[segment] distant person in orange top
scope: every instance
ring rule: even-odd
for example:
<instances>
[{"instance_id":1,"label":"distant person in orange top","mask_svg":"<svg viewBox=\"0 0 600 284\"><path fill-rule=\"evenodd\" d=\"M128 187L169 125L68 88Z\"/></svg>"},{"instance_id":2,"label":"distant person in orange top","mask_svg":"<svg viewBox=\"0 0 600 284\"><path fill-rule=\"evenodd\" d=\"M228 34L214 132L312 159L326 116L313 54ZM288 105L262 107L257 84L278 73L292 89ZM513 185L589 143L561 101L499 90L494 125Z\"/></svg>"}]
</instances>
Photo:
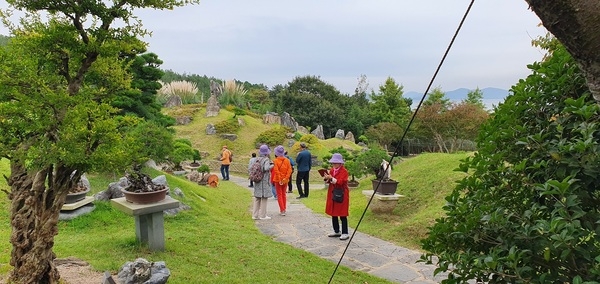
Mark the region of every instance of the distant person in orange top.
<instances>
[{"instance_id":1,"label":"distant person in orange top","mask_svg":"<svg viewBox=\"0 0 600 284\"><path fill-rule=\"evenodd\" d=\"M229 167L231 163L232 159L232 154L230 150L228 149L227 145L222 146L221 158L220 156L221 166L220 170L221 172L223 181L224 180L229 180Z\"/></svg>"},{"instance_id":2,"label":"distant person in orange top","mask_svg":"<svg viewBox=\"0 0 600 284\"><path fill-rule=\"evenodd\" d=\"M272 181L274 183L277 195L277 200L279 205L280 211L280 215L285 216L286 214L286 204L287 202L286 193L288 186L289 179L291 175L292 169L291 163L287 157L285 157L285 150L283 146L279 144L274 150L276 157L274 161Z\"/></svg>"},{"instance_id":3,"label":"distant person in orange top","mask_svg":"<svg viewBox=\"0 0 600 284\"><path fill-rule=\"evenodd\" d=\"M336 152L329 161L332 165L332 167L327 174L323 176L325 182L329 184L328 189L325 212L332 217L332 225L334 232L329 234L328 237L339 237L340 240L346 240L349 238L347 217L349 214L349 203L348 172L344 166L343 167L344 161L342 155ZM339 221L341 221L341 231L340 226Z\"/></svg>"}]
</instances>

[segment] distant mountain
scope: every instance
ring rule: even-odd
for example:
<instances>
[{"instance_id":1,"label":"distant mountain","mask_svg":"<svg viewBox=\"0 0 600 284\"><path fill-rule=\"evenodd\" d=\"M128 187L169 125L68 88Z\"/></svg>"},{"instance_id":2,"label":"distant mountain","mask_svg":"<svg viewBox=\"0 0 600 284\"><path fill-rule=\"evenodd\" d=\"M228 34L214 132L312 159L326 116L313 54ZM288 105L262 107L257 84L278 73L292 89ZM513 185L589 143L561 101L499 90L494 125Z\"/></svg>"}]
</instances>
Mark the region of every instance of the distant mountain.
<instances>
[{"instance_id":1,"label":"distant mountain","mask_svg":"<svg viewBox=\"0 0 600 284\"><path fill-rule=\"evenodd\" d=\"M504 101L504 100L509 93L509 91L507 90L497 88L490 87L481 89L483 96L483 102L490 111L495 106ZM470 90L466 88L461 88L454 90L445 92L446 98L450 99L453 102L459 102L467 98L467 95ZM412 107L415 108L421 99L423 95L422 93L412 91L404 92L404 97L411 98L413 99L413 103Z\"/></svg>"}]
</instances>

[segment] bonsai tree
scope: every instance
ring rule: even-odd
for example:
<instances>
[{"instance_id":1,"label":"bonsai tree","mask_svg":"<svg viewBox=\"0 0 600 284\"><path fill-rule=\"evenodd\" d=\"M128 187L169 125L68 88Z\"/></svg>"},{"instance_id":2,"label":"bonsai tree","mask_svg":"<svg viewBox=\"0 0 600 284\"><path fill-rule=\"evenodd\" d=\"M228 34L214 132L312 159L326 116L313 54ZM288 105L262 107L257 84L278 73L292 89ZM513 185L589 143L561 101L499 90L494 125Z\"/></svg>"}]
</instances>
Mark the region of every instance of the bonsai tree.
<instances>
[{"instance_id":1,"label":"bonsai tree","mask_svg":"<svg viewBox=\"0 0 600 284\"><path fill-rule=\"evenodd\" d=\"M359 178L363 176L365 172L364 169L360 163L356 161L352 160L346 162L344 166L348 171L349 175L351 176L351 180L350 181L354 183L358 183L355 178Z\"/></svg>"},{"instance_id":2,"label":"bonsai tree","mask_svg":"<svg viewBox=\"0 0 600 284\"><path fill-rule=\"evenodd\" d=\"M201 155L196 156L196 153L192 147L192 143L187 139L175 139L173 147L174 148L173 153L169 156L169 160L174 164L174 170L182 170L181 162L194 159L195 157L199 157Z\"/></svg>"},{"instance_id":3,"label":"bonsai tree","mask_svg":"<svg viewBox=\"0 0 600 284\"><path fill-rule=\"evenodd\" d=\"M199 150L195 149L193 149L193 161L191 165L194 166L200 166L199 160L200 161L201 159L201 155Z\"/></svg>"},{"instance_id":4,"label":"bonsai tree","mask_svg":"<svg viewBox=\"0 0 600 284\"><path fill-rule=\"evenodd\" d=\"M131 171L126 172L125 176L128 181L128 185L125 189L126 191L138 193L145 192L152 192L164 190L167 187L164 185L160 185L153 182L151 177L146 174L141 172L141 165L135 165Z\"/></svg>"},{"instance_id":5,"label":"bonsai tree","mask_svg":"<svg viewBox=\"0 0 600 284\"><path fill-rule=\"evenodd\" d=\"M376 176L376 179L388 179L390 178L381 176L381 165L383 161L388 161L389 156L384 149L378 148L372 148L360 154L356 159L356 162L360 164L360 166L363 170L364 175L370 173Z\"/></svg>"},{"instance_id":6,"label":"bonsai tree","mask_svg":"<svg viewBox=\"0 0 600 284\"><path fill-rule=\"evenodd\" d=\"M202 173L202 176L206 175L205 174L210 172L210 169L208 165L204 164L205 165L201 165L197 170L198 172Z\"/></svg>"}]
</instances>

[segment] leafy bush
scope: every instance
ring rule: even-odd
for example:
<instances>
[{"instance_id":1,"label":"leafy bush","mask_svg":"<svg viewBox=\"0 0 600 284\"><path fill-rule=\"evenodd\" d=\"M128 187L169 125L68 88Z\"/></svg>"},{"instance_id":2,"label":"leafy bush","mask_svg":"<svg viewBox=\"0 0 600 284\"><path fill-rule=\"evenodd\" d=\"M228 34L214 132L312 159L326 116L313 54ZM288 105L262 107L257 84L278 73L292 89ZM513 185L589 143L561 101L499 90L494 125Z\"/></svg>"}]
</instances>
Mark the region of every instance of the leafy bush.
<instances>
[{"instance_id":1,"label":"leafy bush","mask_svg":"<svg viewBox=\"0 0 600 284\"><path fill-rule=\"evenodd\" d=\"M173 153L169 156L169 160L174 164L176 169L181 169L181 162L187 160L193 160L196 155L196 153L192 147L192 143L187 139L176 139L173 145Z\"/></svg>"},{"instance_id":2,"label":"leafy bush","mask_svg":"<svg viewBox=\"0 0 600 284\"><path fill-rule=\"evenodd\" d=\"M447 198L446 217L437 219L422 247L429 252L421 258L430 263L435 261L439 266L438 272L449 271L449 277L444 283L464 283L475 280L488 283L597 283L600 279L600 193L598 186L600 179L600 107L589 94L585 81L576 64L563 47L557 46L544 62L531 64L532 74L511 88L512 94L496 110L494 117L484 125L478 139L478 153L462 162L460 170L473 173L461 181Z\"/></svg>"},{"instance_id":3,"label":"leafy bush","mask_svg":"<svg viewBox=\"0 0 600 284\"><path fill-rule=\"evenodd\" d=\"M281 145L286 138L286 134L291 130L289 128L280 126L282 127L275 127L263 132L259 134L255 141L257 145L261 144L265 144L270 146L274 146Z\"/></svg>"},{"instance_id":4,"label":"leafy bush","mask_svg":"<svg viewBox=\"0 0 600 284\"><path fill-rule=\"evenodd\" d=\"M318 138L313 134L305 134L307 135L303 135L299 140L300 142L304 142L308 144L313 145L320 144L320 142Z\"/></svg>"},{"instance_id":5,"label":"leafy bush","mask_svg":"<svg viewBox=\"0 0 600 284\"><path fill-rule=\"evenodd\" d=\"M233 118L229 118L231 119L224 120L219 122L215 124L215 128L218 134L219 133L237 133L237 131L241 128L239 124L238 123L237 119Z\"/></svg>"},{"instance_id":6,"label":"leafy bush","mask_svg":"<svg viewBox=\"0 0 600 284\"><path fill-rule=\"evenodd\" d=\"M360 165L356 166L362 170L356 174L360 176L362 174L366 175L368 174L372 174L376 176L378 175L382 161L384 160L388 161L390 157L389 156L386 151L377 147L373 147L368 150L358 155L354 161Z\"/></svg>"}]
</instances>

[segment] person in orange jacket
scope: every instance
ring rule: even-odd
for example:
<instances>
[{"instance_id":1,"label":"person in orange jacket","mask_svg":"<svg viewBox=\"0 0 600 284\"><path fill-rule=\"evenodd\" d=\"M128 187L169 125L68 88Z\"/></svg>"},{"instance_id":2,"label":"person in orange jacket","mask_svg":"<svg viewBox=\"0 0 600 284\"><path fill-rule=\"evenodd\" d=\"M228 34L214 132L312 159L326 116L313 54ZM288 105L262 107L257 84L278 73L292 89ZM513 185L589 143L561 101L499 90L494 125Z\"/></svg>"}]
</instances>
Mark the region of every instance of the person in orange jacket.
<instances>
[{"instance_id":1,"label":"person in orange jacket","mask_svg":"<svg viewBox=\"0 0 600 284\"><path fill-rule=\"evenodd\" d=\"M222 148L221 157L220 155L221 166L220 170L222 175L222 179L225 180L229 180L229 169L232 159L232 153L225 144Z\"/></svg>"},{"instance_id":2,"label":"person in orange jacket","mask_svg":"<svg viewBox=\"0 0 600 284\"><path fill-rule=\"evenodd\" d=\"M292 168L290 161L285 156L285 151L284 146L280 145L274 148L276 159L275 157L274 163L272 179L273 183L274 183L277 195L277 200L279 205L280 211L280 215L285 216L286 214L286 201L287 203L286 193L290 176L291 176Z\"/></svg>"},{"instance_id":3,"label":"person in orange jacket","mask_svg":"<svg viewBox=\"0 0 600 284\"><path fill-rule=\"evenodd\" d=\"M344 161L342 155L336 152L329 161L332 165L332 167L327 174L323 176L326 183L329 183L325 210L326 214L332 216L332 224L334 232L329 234L328 237L339 237L340 240L349 240L347 215L349 215L349 203L348 172L344 166L343 167ZM341 233L339 222L341 219Z\"/></svg>"}]
</instances>

